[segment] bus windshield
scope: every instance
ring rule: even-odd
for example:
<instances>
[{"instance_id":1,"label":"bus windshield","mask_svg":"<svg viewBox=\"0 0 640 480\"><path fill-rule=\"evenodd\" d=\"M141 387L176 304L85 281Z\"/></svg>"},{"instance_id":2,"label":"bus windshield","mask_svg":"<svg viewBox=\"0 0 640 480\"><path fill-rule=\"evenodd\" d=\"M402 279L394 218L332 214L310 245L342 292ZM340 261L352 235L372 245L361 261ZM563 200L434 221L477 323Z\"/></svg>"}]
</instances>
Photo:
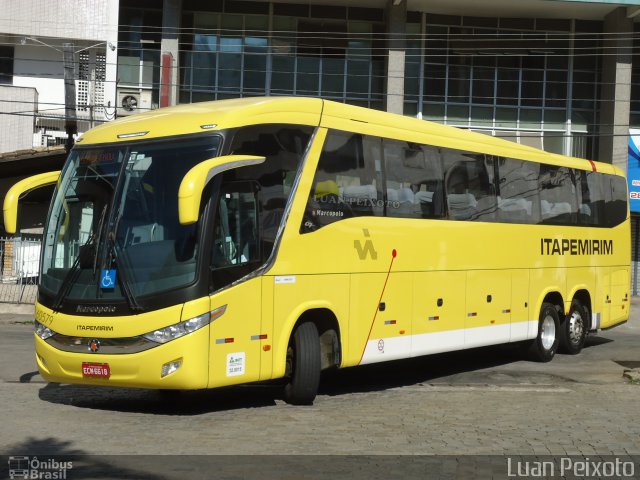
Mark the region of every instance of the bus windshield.
<instances>
[{"instance_id":1,"label":"bus windshield","mask_svg":"<svg viewBox=\"0 0 640 480\"><path fill-rule=\"evenodd\" d=\"M71 153L58 185L46 225L41 287L56 297L54 307L64 298L89 301L102 298L110 300L125 299L136 304L135 298L189 285L195 280L198 245L196 225L180 225L178 218L178 190L182 177L197 163L217 155L221 141L219 136L207 136L196 139L148 142L95 148L77 148Z\"/></svg>"}]
</instances>

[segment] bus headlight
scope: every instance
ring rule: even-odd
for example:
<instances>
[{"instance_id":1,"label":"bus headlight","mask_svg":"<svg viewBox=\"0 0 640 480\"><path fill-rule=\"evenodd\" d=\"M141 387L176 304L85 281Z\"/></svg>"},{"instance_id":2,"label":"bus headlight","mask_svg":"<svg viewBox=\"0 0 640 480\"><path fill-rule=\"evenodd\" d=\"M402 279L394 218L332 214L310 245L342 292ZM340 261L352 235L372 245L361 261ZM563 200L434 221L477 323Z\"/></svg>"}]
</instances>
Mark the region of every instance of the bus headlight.
<instances>
[{"instance_id":1,"label":"bus headlight","mask_svg":"<svg viewBox=\"0 0 640 480\"><path fill-rule=\"evenodd\" d=\"M54 332L44 325L38 322L39 321L34 321L35 325L35 332L42 340L46 340L56 334Z\"/></svg>"},{"instance_id":2,"label":"bus headlight","mask_svg":"<svg viewBox=\"0 0 640 480\"><path fill-rule=\"evenodd\" d=\"M143 335L143 338L158 343L163 344L194 332L207 325L212 321L220 317L226 310L226 305L225 305L212 311L196 317L177 323L173 325L156 330Z\"/></svg>"}]
</instances>

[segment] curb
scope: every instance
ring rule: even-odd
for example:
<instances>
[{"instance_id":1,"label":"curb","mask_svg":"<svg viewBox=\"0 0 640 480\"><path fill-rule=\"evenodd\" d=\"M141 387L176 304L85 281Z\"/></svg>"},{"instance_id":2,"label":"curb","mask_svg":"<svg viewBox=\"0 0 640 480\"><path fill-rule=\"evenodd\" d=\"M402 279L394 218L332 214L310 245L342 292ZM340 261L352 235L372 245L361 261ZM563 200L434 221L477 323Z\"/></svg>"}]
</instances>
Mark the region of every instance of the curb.
<instances>
[{"instance_id":1,"label":"curb","mask_svg":"<svg viewBox=\"0 0 640 480\"><path fill-rule=\"evenodd\" d=\"M18 304L4 303L0 303L0 315L6 314L29 315L33 316L35 308L34 304Z\"/></svg>"}]
</instances>

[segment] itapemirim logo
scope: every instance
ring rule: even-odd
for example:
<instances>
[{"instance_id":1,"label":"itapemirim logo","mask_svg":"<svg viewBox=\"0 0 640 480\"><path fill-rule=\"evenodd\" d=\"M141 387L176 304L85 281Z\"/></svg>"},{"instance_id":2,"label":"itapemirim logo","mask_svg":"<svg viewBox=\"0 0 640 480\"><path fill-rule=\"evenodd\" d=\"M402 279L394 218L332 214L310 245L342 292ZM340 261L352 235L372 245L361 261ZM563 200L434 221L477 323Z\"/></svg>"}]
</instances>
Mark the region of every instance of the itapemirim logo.
<instances>
[{"instance_id":1,"label":"itapemirim logo","mask_svg":"<svg viewBox=\"0 0 640 480\"><path fill-rule=\"evenodd\" d=\"M366 260L367 256L370 256L372 260L377 260L377 251L375 250L373 242L370 238L370 234L368 229L363 229L363 234L366 239L364 244L359 240L354 240L354 246L361 261L362 260Z\"/></svg>"},{"instance_id":2,"label":"itapemirim logo","mask_svg":"<svg viewBox=\"0 0 640 480\"><path fill-rule=\"evenodd\" d=\"M9 474L9 478L12 480L21 478L25 479L42 480L62 480L67 479L67 471L73 469L73 462L69 461L59 461L51 458L43 459L38 459L38 457L20 456L10 456L8 460Z\"/></svg>"}]
</instances>

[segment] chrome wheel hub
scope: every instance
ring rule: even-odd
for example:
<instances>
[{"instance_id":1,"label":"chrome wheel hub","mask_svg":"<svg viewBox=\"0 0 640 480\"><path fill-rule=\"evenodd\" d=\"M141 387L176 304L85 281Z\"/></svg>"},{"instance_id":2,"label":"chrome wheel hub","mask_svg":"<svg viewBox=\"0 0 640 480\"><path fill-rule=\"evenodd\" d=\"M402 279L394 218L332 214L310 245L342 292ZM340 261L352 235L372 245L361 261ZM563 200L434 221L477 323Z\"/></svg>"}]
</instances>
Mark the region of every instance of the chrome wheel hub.
<instances>
[{"instance_id":1,"label":"chrome wheel hub","mask_svg":"<svg viewBox=\"0 0 640 480\"><path fill-rule=\"evenodd\" d=\"M569 338L572 344L579 344L582 338L584 331L584 322L581 316L578 311L573 311L569 319L568 330L569 328Z\"/></svg>"},{"instance_id":2,"label":"chrome wheel hub","mask_svg":"<svg viewBox=\"0 0 640 480\"><path fill-rule=\"evenodd\" d=\"M542 323L541 334L540 333L541 341L542 345L545 350L550 350L555 342L556 334L556 327L554 319L548 314L544 319Z\"/></svg>"}]
</instances>

